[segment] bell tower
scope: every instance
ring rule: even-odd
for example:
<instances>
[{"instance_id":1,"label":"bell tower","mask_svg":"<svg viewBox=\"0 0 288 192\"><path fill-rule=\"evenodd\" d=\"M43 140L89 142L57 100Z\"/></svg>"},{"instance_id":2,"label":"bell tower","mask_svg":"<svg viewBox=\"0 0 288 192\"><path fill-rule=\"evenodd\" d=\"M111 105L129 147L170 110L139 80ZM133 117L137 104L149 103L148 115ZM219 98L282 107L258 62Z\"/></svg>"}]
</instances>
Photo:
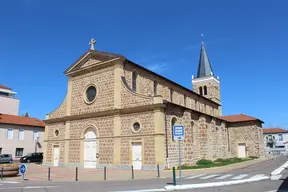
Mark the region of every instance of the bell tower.
<instances>
[{"instance_id":1,"label":"bell tower","mask_svg":"<svg viewBox=\"0 0 288 192\"><path fill-rule=\"evenodd\" d=\"M215 77L214 73L213 72L212 67L209 60L208 55L203 42L202 43L200 53L197 76L195 79L193 75L192 76L192 83L193 91L221 105L220 92L220 82L219 77ZM219 109L219 115L222 115L221 109Z\"/></svg>"}]
</instances>

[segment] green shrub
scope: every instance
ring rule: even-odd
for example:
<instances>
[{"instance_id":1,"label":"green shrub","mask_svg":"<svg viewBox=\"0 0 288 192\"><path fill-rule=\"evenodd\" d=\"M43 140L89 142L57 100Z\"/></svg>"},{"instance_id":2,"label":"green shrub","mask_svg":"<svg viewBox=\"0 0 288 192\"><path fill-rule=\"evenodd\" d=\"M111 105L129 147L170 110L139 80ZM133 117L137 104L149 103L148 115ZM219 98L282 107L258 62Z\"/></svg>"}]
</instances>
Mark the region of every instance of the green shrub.
<instances>
[{"instance_id":1,"label":"green shrub","mask_svg":"<svg viewBox=\"0 0 288 192\"><path fill-rule=\"evenodd\" d=\"M258 157L254 156L249 156L250 159L258 159Z\"/></svg>"},{"instance_id":2,"label":"green shrub","mask_svg":"<svg viewBox=\"0 0 288 192\"><path fill-rule=\"evenodd\" d=\"M196 165L210 165L214 163L210 160L202 159L200 161L199 159L196 163Z\"/></svg>"}]
</instances>

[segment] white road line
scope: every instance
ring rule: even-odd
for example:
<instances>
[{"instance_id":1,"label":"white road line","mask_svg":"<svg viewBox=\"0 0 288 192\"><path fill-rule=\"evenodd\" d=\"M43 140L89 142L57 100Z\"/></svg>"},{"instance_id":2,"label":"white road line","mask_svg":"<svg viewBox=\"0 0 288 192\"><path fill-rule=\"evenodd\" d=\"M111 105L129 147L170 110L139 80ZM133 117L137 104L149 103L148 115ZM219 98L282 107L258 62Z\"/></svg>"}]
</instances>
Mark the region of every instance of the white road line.
<instances>
[{"instance_id":1,"label":"white road line","mask_svg":"<svg viewBox=\"0 0 288 192\"><path fill-rule=\"evenodd\" d=\"M0 181L0 183L12 184L16 184L20 182L12 181Z\"/></svg>"},{"instance_id":2,"label":"white road line","mask_svg":"<svg viewBox=\"0 0 288 192\"><path fill-rule=\"evenodd\" d=\"M247 174L242 174L240 175L239 175L235 177L231 178L234 179L241 179L249 175Z\"/></svg>"},{"instance_id":3,"label":"white road line","mask_svg":"<svg viewBox=\"0 0 288 192\"><path fill-rule=\"evenodd\" d=\"M278 175L273 175L269 178L272 180L279 180L282 176L282 174Z\"/></svg>"},{"instance_id":4,"label":"white road line","mask_svg":"<svg viewBox=\"0 0 288 192\"><path fill-rule=\"evenodd\" d=\"M259 174L255 175L252 177L250 178L252 179L262 177L266 175L264 174Z\"/></svg>"},{"instance_id":5,"label":"white road line","mask_svg":"<svg viewBox=\"0 0 288 192\"><path fill-rule=\"evenodd\" d=\"M136 190L122 191L112 191L115 192L162 192L166 191L164 188L162 189L152 189L140 190Z\"/></svg>"},{"instance_id":6,"label":"white road line","mask_svg":"<svg viewBox=\"0 0 288 192\"><path fill-rule=\"evenodd\" d=\"M199 178L202 179L209 179L220 175L218 174L214 174L206 176Z\"/></svg>"},{"instance_id":7,"label":"white road line","mask_svg":"<svg viewBox=\"0 0 288 192\"><path fill-rule=\"evenodd\" d=\"M0 188L0 192L1 190L12 189L33 189L46 188L46 189L49 188L55 188L60 186L27 186L25 187L12 187Z\"/></svg>"},{"instance_id":8,"label":"white road line","mask_svg":"<svg viewBox=\"0 0 288 192\"><path fill-rule=\"evenodd\" d=\"M228 174L221 176L214 179L223 179L233 176L233 174Z\"/></svg>"},{"instance_id":9,"label":"white road line","mask_svg":"<svg viewBox=\"0 0 288 192\"><path fill-rule=\"evenodd\" d=\"M204 176L205 175L207 174L197 174L199 175L189 176L191 177L187 177L184 179L193 179Z\"/></svg>"}]
</instances>

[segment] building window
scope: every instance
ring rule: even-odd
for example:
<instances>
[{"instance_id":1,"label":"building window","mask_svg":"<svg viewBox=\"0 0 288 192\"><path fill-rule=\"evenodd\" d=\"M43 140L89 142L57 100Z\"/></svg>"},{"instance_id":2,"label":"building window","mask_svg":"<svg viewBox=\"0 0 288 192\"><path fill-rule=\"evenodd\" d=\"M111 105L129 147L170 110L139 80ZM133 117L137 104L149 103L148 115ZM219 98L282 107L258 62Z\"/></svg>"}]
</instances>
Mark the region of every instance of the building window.
<instances>
[{"instance_id":1,"label":"building window","mask_svg":"<svg viewBox=\"0 0 288 192\"><path fill-rule=\"evenodd\" d=\"M137 78L138 74L134 71L132 74L132 89L135 93L137 89Z\"/></svg>"},{"instance_id":2,"label":"building window","mask_svg":"<svg viewBox=\"0 0 288 192\"><path fill-rule=\"evenodd\" d=\"M154 89L154 96L157 96L157 91L158 83L155 79L153 87Z\"/></svg>"},{"instance_id":3,"label":"building window","mask_svg":"<svg viewBox=\"0 0 288 192\"><path fill-rule=\"evenodd\" d=\"M204 86L204 95L207 95L207 86Z\"/></svg>"},{"instance_id":4,"label":"building window","mask_svg":"<svg viewBox=\"0 0 288 192\"><path fill-rule=\"evenodd\" d=\"M34 130L33 135L34 142L35 141L37 141L39 136L38 130Z\"/></svg>"},{"instance_id":5,"label":"building window","mask_svg":"<svg viewBox=\"0 0 288 192\"><path fill-rule=\"evenodd\" d=\"M0 148L0 154L2 154L2 148Z\"/></svg>"},{"instance_id":6,"label":"building window","mask_svg":"<svg viewBox=\"0 0 288 192\"><path fill-rule=\"evenodd\" d=\"M188 96L184 95L184 105L186 108L186 101L187 97Z\"/></svg>"},{"instance_id":7,"label":"building window","mask_svg":"<svg viewBox=\"0 0 288 192\"><path fill-rule=\"evenodd\" d=\"M279 141L283 141L283 135L281 134L277 135L279 136Z\"/></svg>"},{"instance_id":8,"label":"building window","mask_svg":"<svg viewBox=\"0 0 288 192\"><path fill-rule=\"evenodd\" d=\"M140 131L141 127L141 124L139 122L135 122L134 124L133 122L132 128L132 132L136 133Z\"/></svg>"},{"instance_id":9,"label":"building window","mask_svg":"<svg viewBox=\"0 0 288 192\"><path fill-rule=\"evenodd\" d=\"M170 102L173 102L173 89L170 89Z\"/></svg>"},{"instance_id":10,"label":"building window","mask_svg":"<svg viewBox=\"0 0 288 192\"><path fill-rule=\"evenodd\" d=\"M56 138L57 137L59 136L59 130L57 130L59 129L55 130L54 134Z\"/></svg>"},{"instance_id":11,"label":"building window","mask_svg":"<svg viewBox=\"0 0 288 192\"><path fill-rule=\"evenodd\" d=\"M202 87L199 87L199 94L202 95L203 95L203 91Z\"/></svg>"},{"instance_id":12,"label":"building window","mask_svg":"<svg viewBox=\"0 0 288 192\"><path fill-rule=\"evenodd\" d=\"M95 86L94 85L90 85L90 87L89 85L85 92L85 99L86 103L90 104L91 103L95 100L97 94L97 90Z\"/></svg>"},{"instance_id":13,"label":"building window","mask_svg":"<svg viewBox=\"0 0 288 192\"><path fill-rule=\"evenodd\" d=\"M18 157L23 156L24 148L16 148L15 156Z\"/></svg>"},{"instance_id":14,"label":"building window","mask_svg":"<svg viewBox=\"0 0 288 192\"><path fill-rule=\"evenodd\" d=\"M24 140L24 130L23 129L19 129L18 138L20 140Z\"/></svg>"},{"instance_id":15,"label":"building window","mask_svg":"<svg viewBox=\"0 0 288 192\"><path fill-rule=\"evenodd\" d=\"M7 134L7 139L13 139L13 129L9 128Z\"/></svg>"},{"instance_id":16,"label":"building window","mask_svg":"<svg viewBox=\"0 0 288 192\"><path fill-rule=\"evenodd\" d=\"M173 140L174 140L173 135L173 131L175 123L176 125L177 120L174 116L171 121L171 127L172 133L171 131L172 139Z\"/></svg>"}]
</instances>

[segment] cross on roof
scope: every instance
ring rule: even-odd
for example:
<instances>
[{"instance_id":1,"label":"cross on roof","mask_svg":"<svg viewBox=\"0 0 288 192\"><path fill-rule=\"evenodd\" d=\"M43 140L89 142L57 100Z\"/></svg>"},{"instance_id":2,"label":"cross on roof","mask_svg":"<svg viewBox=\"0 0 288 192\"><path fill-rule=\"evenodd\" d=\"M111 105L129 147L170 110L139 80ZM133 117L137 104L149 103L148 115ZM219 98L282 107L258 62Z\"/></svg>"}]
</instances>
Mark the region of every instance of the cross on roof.
<instances>
[{"instance_id":1,"label":"cross on roof","mask_svg":"<svg viewBox=\"0 0 288 192\"><path fill-rule=\"evenodd\" d=\"M95 50L94 47L95 42L96 44L96 40L93 38L92 37L89 43L90 47L91 50Z\"/></svg>"}]
</instances>

